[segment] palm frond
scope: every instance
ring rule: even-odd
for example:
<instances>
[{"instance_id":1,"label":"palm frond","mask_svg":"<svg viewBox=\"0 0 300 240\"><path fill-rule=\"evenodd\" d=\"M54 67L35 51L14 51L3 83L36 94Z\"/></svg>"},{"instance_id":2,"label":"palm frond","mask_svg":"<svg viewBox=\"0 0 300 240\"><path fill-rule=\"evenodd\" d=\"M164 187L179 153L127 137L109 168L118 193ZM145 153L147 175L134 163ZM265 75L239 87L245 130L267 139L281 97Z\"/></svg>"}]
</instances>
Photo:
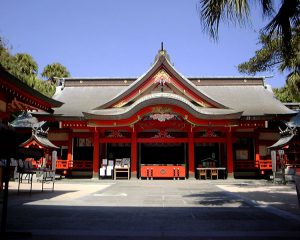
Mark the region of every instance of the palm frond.
<instances>
[{"instance_id":1,"label":"palm frond","mask_svg":"<svg viewBox=\"0 0 300 240\"><path fill-rule=\"evenodd\" d=\"M278 12L275 16L263 30L264 31L266 35L273 36L274 34L281 38L285 47L286 54L289 55L289 51L291 50L292 28L297 26L291 24L299 24L300 16L299 12L300 10L300 0L284 0Z\"/></svg>"},{"instance_id":2,"label":"palm frond","mask_svg":"<svg viewBox=\"0 0 300 240\"><path fill-rule=\"evenodd\" d=\"M224 21L229 20L230 22L237 23L242 26L249 18L249 8L247 0L200 0L200 1L197 7L200 15L201 22L203 26L203 30L208 32L209 35L214 39L218 39L218 32L220 21Z\"/></svg>"},{"instance_id":3,"label":"palm frond","mask_svg":"<svg viewBox=\"0 0 300 240\"><path fill-rule=\"evenodd\" d=\"M264 16L265 15L270 16L272 15L274 11L273 6L273 1L271 0L261 0L261 4Z\"/></svg>"}]
</instances>

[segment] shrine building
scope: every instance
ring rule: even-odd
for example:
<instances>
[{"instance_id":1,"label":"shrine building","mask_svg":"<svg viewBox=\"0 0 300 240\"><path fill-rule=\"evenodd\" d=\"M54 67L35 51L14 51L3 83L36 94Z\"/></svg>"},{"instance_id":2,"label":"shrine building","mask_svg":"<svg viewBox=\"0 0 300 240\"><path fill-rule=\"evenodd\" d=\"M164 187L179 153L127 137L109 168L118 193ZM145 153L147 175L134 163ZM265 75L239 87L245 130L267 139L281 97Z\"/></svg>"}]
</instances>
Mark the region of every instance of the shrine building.
<instances>
[{"instance_id":1,"label":"shrine building","mask_svg":"<svg viewBox=\"0 0 300 240\"><path fill-rule=\"evenodd\" d=\"M108 160L129 159L130 175L134 178L193 178L198 177L197 168L206 167L221 167L226 169L226 177L236 177L249 175L258 176L272 170L270 151L266 148L279 140L278 125L282 120L289 120L295 113L275 98L271 90L265 85L263 77L186 77L179 73L171 63L166 50L161 49L156 56L155 60L150 69L138 78L62 78L53 98L65 104L54 109L54 113L39 112L38 119L47 120L50 127L48 137L51 142L61 148L58 152L57 170L64 174L76 176L82 174L98 178L100 169Z\"/></svg>"}]
</instances>

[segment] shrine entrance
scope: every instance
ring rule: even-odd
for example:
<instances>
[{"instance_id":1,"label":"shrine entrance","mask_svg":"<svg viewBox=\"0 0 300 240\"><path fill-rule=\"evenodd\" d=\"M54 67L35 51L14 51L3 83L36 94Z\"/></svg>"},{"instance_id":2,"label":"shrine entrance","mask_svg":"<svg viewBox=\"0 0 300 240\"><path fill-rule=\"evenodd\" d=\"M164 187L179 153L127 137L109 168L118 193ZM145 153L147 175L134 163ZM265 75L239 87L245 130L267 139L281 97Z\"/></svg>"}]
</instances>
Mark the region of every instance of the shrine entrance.
<instances>
[{"instance_id":1,"label":"shrine entrance","mask_svg":"<svg viewBox=\"0 0 300 240\"><path fill-rule=\"evenodd\" d=\"M226 166L226 147L224 143L220 143L216 142L214 143L196 143L195 146L195 167L196 178L198 178L198 171L196 171L197 168L221 167L222 167Z\"/></svg>"},{"instance_id":2,"label":"shrine entrance","mask_svg":"<svg viewBox=\"0 0 300 240\"><path fill-rule=\"evenodd\" d=\"M139 148L140 150L140 164L149 164L170 165L186 164L186 144L182 143L141 143Z\"/></svg>"},{"instance_id":3,"label":"shrine entrance","mask_svg":"<svg viewBox=\"0 0 300 240\"><path fill-rule=\"evenodd\" d=\"M109 159L114 159L130 158L131 154L131 147L130 143L107 143L106 146L106 158Z\"/></svg>"},{"instance_id":4,"label":"shrine entrance","mask_svg":"<svg viewBox=\"0 0 300 240\"><path fill-rule=\"evenodd\" d=\"M173 179L186 178L187 160L187 143L139 143L139 177L144 178L150 179L157 178L169 178Z\"/></svg>"}]
</instances>

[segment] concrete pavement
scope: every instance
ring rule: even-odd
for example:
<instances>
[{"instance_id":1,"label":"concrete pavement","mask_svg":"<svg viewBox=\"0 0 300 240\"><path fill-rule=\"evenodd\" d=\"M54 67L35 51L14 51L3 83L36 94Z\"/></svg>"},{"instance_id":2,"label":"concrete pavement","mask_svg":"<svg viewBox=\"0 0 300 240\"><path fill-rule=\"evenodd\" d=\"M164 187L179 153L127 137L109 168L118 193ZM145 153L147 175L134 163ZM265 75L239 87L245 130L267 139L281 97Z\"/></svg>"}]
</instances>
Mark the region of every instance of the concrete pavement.
<instances>
[{"instance_id":1,"label":"concrete pavement","mask_svg":"<svg viewBox=\"0 0 300 240\"><path fill-rule=\"evenodd\" d=\"M142 180L119 181L105 180L64 180L56 182L54 192L47 190L42 193L38 183L34 183L32 194L29 194L26 184L21 185L21 192L17 194L17 183L12 182L10 186L8 231L32 232L32 239L81 239L85 237L92 239L117 239L121 237L127 239L239 239L243 238L252 239L300 239L300 215L295 188L293 184L283 185L275 185L263 180L208 180L204 181L194 180L171 181L157 180L152 181Z\"/></svg>"}]
</instances>

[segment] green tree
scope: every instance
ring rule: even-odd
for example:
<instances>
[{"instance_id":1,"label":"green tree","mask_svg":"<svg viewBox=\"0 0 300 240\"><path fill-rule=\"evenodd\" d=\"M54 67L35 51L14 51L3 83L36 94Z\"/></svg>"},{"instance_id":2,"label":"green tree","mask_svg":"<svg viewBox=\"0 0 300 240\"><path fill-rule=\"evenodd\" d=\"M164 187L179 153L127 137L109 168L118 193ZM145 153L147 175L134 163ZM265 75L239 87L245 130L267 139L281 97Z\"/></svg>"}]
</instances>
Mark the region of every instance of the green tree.
<instances>
[{"instance_id":1,"label":"green tree","mask_svg":"<svg viewBox=\"0 0 300 240\"><path fill-rule=\"evenodd\" d=\"M239 71L249 74L255 74L258 72L271 71L277 68L280 72L288 71L289 73L286 79L286 85L282 88L274 91L278 99L285 102L300 101L300 26L292 30L291 47L292 51L296 54L292 54L287 60L285 57L282 47L278 38L274 37L270 40L265 34L261 34L260 39L261 49L255 52L255 56L251 58L246 62L243 63L238 66Z\"/></svg>"},{"instance_id":2,"label":"green tree","mask_svg":"<svg viewBox=\"0 0 300 240\"><path fill-rule=\"evenodd\" d=\"M54 63L52 64L48 64L44 69L41 75L44 77L46 77L51 83L56 85L57 83L57 78L59 78L70 77L70 73L68 72L67 68L62 65L59 63Z\"/></svg>"},{"instance_id":3,"label":"green tree","mask_svg":"<svg viewBox=\"0 0 300 240\"><path fill-rule=\"evenodd\" d=\"M300 101L299 96L296 95L295 98L293 93L291 93L291 89L286 85L284 87L278 88L274 88L273 91L277 99L281 101L282 102L298 102Z\"/></svg>"},{"instance_id":4,"label":"green tree","mask_svg":"<svg viewBox=\"0 0 300 240\"><path fill-rule=\"evenodd\" d=\"M29 54L23 53L17 53L15 56L16 63L18 64L19 70L22 74L24 74L28 76L32 76L37 75L38 70L38 66L34 59Z\"/></svg>"},{"instance_id":5,"label":"green tree","mask_svg":"<svg viewBox=\"0 0 300 240\"><path fill-rule=\"evenodd\" d=\"M56 88L55 77L69 77L70 74L65 67L58 63L47 65L44 70L42 75L51 81L46 81L39 79L38 74L38 65L35 61L29 54L23 53L18 53L14 55L10 53L8 45L1 36L0 38L0 64L9 72L31 87L50 97L54 94Z\"/></svg>"},{"instance_id":6,"label":"green tree","mask_svg":"<svg viewBox=\"0 0 300 240\"><path fill-rule=\"evenodd\" d=\"M8 45L4 39L0 37L0 63L7 71L11 72L13 70L11 69L16 69L16 63L14 57L10 54Z\"/></svg>"},{"instance_id":7,"label":"green tree","mask_svg":"<svg viewBox=\"0 0 300 240\"><path fill-rule=\"evenodd\" d=\"M15 65L16 63L15 68L11 70L13 74L23 81L29 85L29 86L34 88L35 85L38 80L37 78L38 66L34 59L29 54L23 53L17 53L14 57Z\"/></svg>"},{"instance_id":8,"label":"green tree","mask_svg":"<svg viewBox=\"0 0 300 240\"><path fill-rule=\"evenodd\" d=\"M264 16L270 19L268 24L261 29L260 36L261 49L255 52L255 56L248 61L239 65L239 71L252 74L259 72L274 70L276 68L280 71L288 71L289 73L286 80L286 84L283 88L275 90L275 93L280 100L285 101L300 101L300 87L300 42L299 38L300 34L300 0L282 0L276 13L275 5L273 0L261 0L257 2L261 8ZM254 2L246 0L199 0L199 9L201 21L205 30L214 39L218 39L218 32L220 21L227 21L242 25L250 21L250 9Z\"/></svg>"},{"instance_id":9,"label":"green tree","mask_svg":"<svg viewBox=\"0 0 300 240\"><path fill-rule=\"evenodd\" d=\"M254 6L254 2L258 3L262 10L263 16L269 18L270 22L265 27L261 29L264 34L270 38L274 37L274 35L280 40L285 58L288 58L290 54L292 54L290 45L292 37L292 29L299 26L300 18L300 0L282 0L276 13L275 8L275 3L271 0L261 0L257 1L251 0L199 0L199 10L201 21L205 31L207 31L212 38L217 39L218 37L218 32L220 21L227 21L235 23L233 24L243 25L250 21L250 7ZM251 1L252 5L249 5Z\"/></svg>"}]
</instances>

